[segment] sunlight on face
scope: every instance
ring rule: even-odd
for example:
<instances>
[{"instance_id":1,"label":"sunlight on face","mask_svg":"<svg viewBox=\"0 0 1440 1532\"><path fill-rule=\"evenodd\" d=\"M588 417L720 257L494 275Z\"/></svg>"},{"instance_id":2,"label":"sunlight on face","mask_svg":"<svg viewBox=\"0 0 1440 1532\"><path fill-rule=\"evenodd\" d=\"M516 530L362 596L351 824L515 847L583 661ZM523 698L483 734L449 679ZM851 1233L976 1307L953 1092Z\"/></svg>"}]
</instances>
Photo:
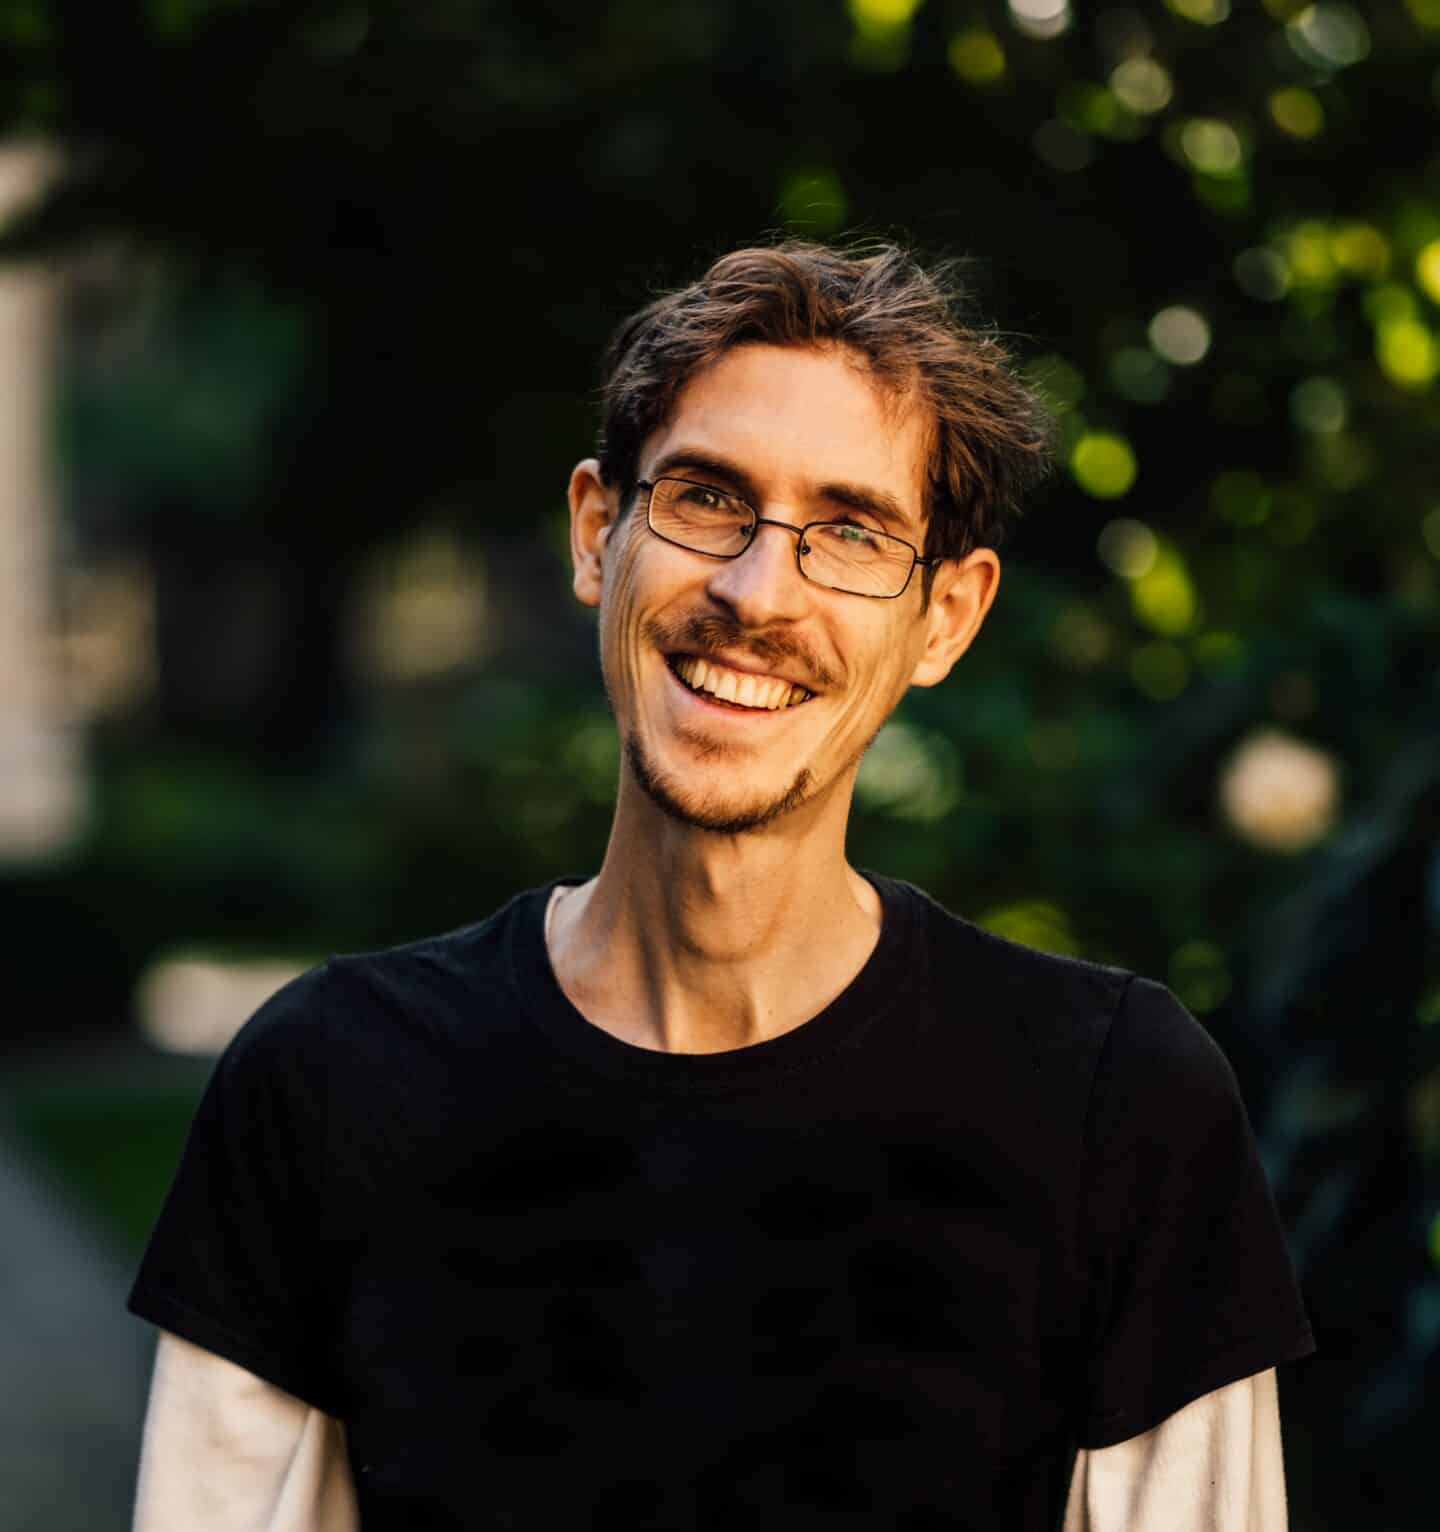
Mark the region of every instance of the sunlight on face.
<instances>
[{"instance_id":1,"label":"sunlight on face","mask_svg":"<svg viewBox=\"0 0 1440 1532\"><path fill-rule=\"evenodd\" d=\"M925 638L919 578L895 600L877 600L825 589L804 578L797 565L795 532L763 525L741 557L725 561L674 546L655 537L646 526L641 493L639 510L618 524L607 548L601 610L602 665L631 781L673 819L730 835L774 824L800 811L845 813L859 758L906 688ZM741 496L765 518L799 526L815 520L847 520L924 544L923 496L927 419L917 404L879 391L853 352L749 345L734 349L687 384L669 421L645 443L639 459L643 479L677 474ZM785 695L787 685L811 694L789 706L744 705L745 700ZM700 657L712 673L698 689L681 676Z\"/></svg>"}]
</instances>

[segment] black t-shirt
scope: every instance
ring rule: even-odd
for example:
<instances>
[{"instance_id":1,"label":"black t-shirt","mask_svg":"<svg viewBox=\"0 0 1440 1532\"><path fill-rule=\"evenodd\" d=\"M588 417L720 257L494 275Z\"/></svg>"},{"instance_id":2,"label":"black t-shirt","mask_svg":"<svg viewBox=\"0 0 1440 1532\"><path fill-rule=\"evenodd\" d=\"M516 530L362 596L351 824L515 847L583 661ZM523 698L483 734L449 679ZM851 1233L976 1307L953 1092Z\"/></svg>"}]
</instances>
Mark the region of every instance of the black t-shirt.
<instances>
[{"instance_id":1,"label":"black t-shirt","mask_svg":"<svg viewBox=\"0 0 1440 1532\"><path fill-rule=\"evenodd\" d=\"M1074 1446L1103 1447L1144 1431L1199 1395L1312 1349L1309 1330L1233 1073L1208 1036L1164 987L1113 968L1041 954L983 932L907 885L874 876L885 909L879 945L850 987L805 1025L752 1047L704 1055L669 1054L628 1045L584 1020L559 989L543 941L547 888L524 893L481 924L378 954L336 959L291 983L250 1020L217 1066L129 1302L133 1311L343 1419L365 1532L570 1532L613 1524L659 1532L734 1532L754 1516L778 1532L1050 1532L1062 1505Z\"/></svg>"}]
</instances>

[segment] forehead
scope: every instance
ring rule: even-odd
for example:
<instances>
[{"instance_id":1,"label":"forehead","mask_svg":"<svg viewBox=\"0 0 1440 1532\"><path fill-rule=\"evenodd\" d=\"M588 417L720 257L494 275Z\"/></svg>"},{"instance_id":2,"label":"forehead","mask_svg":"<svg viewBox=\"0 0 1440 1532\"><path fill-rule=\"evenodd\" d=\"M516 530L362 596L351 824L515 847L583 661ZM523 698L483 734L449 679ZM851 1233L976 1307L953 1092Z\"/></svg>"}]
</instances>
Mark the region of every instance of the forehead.
<instances>
[{"instance_id":1,"label":"forehead","mask_svg":"<svg viewBox=\"0 0 1440 1532\"><path fill-rule=\"evenodd\" d=\"M839 481L867 486L894 495L921 523L929 439L929 416L914 393L898 394L876 382L863 358L846 347L784 347L752 343L733 348L688 380L668 418L642 448L642 467L656 461L661 455L681 448L709 452L734 462L762 487L775 493L802 492L805 484Z\"/></svg>"}]
</instances>

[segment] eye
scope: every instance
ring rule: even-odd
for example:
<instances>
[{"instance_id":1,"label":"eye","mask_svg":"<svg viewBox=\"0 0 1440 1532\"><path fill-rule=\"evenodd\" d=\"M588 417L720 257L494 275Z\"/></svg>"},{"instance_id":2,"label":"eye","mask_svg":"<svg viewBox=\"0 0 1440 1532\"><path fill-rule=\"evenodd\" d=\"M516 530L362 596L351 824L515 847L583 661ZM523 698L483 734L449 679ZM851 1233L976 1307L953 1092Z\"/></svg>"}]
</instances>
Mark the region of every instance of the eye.
<instances>
[{"instance_id":1,"label":"eye","mask_svg":"<svg viewBox=\"0 0 1440 1532\"><path fill-rule=\"evenodd\" d=\"M683 503L705 510L718 510L725 508L729 497L717 490L701 484L685 483L680 498Z\"/></svg>"},{"instance_id":2,"label":"eye","mask_svg":"<svg viewBox=\"0 0 1440 1532\"><path fill-rule=\"evenodd\" d=\"M848 521L832 523L826 526L826 533L834 539L837 544L856 549L874 548L878 545L880 534L858 522Z\"/></svg>"}]
</instances>

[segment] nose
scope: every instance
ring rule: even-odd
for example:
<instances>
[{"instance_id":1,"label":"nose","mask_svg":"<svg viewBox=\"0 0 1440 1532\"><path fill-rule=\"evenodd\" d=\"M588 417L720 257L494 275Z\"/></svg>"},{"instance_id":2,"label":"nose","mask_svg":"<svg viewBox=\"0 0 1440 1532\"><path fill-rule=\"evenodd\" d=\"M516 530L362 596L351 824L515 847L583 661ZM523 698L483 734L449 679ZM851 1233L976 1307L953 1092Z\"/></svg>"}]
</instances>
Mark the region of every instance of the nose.
<instances>
[{"instance_id":1,"label":"nose","mask_svg":"<svg viewBox=\"0 0 1440 1532\"><path fill-rule=\"evenodd\" d=\"M751 544L742 555L718 564L706 585L712 598L731 608L739 621L747 627L759 628L774 622L795 620L804 614L808 600L807 584L798 564L800 527L765 519L757 525Z\"/></svg>"}]
</instances>

